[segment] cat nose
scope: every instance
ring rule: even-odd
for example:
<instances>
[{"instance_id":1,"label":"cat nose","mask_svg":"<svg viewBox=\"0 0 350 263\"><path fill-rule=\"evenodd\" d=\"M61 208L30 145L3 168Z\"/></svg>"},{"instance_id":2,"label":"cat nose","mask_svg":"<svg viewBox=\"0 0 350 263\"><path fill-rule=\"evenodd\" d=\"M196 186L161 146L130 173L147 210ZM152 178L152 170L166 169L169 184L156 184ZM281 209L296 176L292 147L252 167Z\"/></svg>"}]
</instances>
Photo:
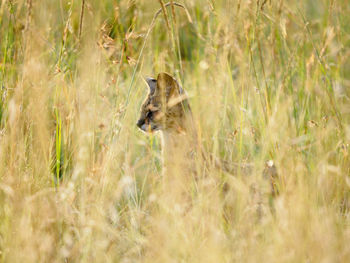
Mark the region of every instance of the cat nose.
<instances>
[{"instance_id":1,"label":"cat nose","mask_svg":"<svg viewBox=\"0 0 350 263\"><path fill-rule=\"evenodd\" d=\"M145 120L143 119L139 119L137 123L137 125L140 129L142 126L145 122Z\"/></svg>"}]
</instances>

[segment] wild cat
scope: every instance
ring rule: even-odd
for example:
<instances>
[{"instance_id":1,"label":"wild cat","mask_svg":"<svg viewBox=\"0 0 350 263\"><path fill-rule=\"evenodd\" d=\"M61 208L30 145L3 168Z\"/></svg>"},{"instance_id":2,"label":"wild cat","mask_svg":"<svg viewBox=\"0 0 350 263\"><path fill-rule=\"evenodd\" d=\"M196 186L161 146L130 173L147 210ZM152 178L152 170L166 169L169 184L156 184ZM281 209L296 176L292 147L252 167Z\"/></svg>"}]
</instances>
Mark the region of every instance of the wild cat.
<instances>
[{"instance_id":1,"label":"wild cat","mask_svg":"<svg viewBox=\"0 0 350 263\"><path fill-rule=\"evenodd\" d=\"M188 101L187 95L177 81L170 75L166 73L159 73L157 79L151 78L146 79L149 89L149 93L141 107L140 112L140 117L136 125L146 133L152 133L160 130L162 146L163 171L172 169L184 171L184 167L190 168L189 159L193 158L193 154L196 152L197 138L195 131L191 110Z\"/></svg>"},{"instance_id":2,"label":"wild cat","mask_svg":"<svg viewBox=\"0 0 350 263\"><path fill-rule=\"evenodd\" d=\"M175 174L179 172L197 172L198 168L195 164L194 159L207 162L211 162L215 167L232 174L238 171L245 172L251 169L250 165L240 165L230 164L205 153L201 147L197 139L197 134L191 110L186 92L172 76L164 72L158 74L157 79L151 78L146 79L149 89L149 93L141 107L140 112L140 117L136 125L143 131L149 133L160 131L162 143L163 175L166 171ZM271 183L273 178L273 184L276 176L276 169L271 160L263 173L270 178L273 194L276 186Z\"/></svg>"}]
</instances>

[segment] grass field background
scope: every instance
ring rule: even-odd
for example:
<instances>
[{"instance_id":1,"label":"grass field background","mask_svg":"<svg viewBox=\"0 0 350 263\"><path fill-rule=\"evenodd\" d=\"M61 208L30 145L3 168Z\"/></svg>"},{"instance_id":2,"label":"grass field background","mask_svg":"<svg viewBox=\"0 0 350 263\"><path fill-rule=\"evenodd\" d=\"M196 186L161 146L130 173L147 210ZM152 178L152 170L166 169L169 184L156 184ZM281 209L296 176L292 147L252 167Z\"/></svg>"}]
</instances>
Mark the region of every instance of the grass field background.
<instances>
[{"instance_id":1,"label":"grass field background","mask_svg":"<svg viewBox=\"0 0 350 263\"><path fill-rule=\"evenodd\" d=\"M77 0L0 0L0 262L331 262L350 262L350 29L350 3L346 0L250 0L196 0L178 1L182 6L168 6L156 14L165 1ZM187 186L192 196L186 203L176 201L176 177L173 187L163 183L161 175L160 141L158 136L146 136L136 128L140 105L148 92L143 77L154 76L163 71L173 74L188 93L201 143L207 151L229 162L255 164L250 174L226 174L210 164L197 161L203 172ZM267 160L273 160L278 170L276 184L277 196L271 195L269 181L261 175ZM179 177L194 178L191 174L183 174Z\"/></svg>"}]
</instances>

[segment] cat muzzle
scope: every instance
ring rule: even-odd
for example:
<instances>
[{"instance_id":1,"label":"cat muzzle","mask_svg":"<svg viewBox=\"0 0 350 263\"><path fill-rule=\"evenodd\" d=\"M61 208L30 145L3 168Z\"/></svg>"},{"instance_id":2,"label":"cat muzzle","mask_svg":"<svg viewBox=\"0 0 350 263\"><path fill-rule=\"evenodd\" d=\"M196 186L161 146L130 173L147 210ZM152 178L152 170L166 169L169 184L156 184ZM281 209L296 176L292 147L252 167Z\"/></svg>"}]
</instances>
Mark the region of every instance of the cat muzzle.
<instances>
[{"instance_id":1,"label":"cat muzzle","mask_svg":"<svg viewBox=\"0 0 350 263\"><path fill-rule=\"evenodd\" d=\"M146 125L145 120L140 119L137 123L137 125L142 131L147 132L153 132L159 130L159 129L156 125L147 123Z\"/></svg>"}]
</instances>

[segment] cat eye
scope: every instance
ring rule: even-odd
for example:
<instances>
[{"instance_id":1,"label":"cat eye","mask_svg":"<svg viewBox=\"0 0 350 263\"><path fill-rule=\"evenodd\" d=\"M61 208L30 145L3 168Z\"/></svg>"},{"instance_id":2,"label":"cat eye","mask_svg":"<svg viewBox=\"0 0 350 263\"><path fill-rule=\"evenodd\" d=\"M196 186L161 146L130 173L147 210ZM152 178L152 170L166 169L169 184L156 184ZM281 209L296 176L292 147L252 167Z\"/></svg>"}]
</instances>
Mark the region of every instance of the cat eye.
<instances>
[{"instance_id":1,"label":"cat eye","mask_svg":"<svg viewBox=\"0 0 350 263\"><path fill-rule=\"evenodd\" d=\"M152 119L154 114L160 111L158 110L154 110L152 111L148 111L146 115L146 118L151 119Z\"/></svg>"},{"instance_id":2,"label":"cat eye","mask_svg":"<svg viewBox=\"0 0 350 263\"><path fill-rule=\"evenodd\" d=\"M153 113L154 112L150 111L146 114L146 118L151 119L153 115Z\"/></svg>"}]
</instances>

